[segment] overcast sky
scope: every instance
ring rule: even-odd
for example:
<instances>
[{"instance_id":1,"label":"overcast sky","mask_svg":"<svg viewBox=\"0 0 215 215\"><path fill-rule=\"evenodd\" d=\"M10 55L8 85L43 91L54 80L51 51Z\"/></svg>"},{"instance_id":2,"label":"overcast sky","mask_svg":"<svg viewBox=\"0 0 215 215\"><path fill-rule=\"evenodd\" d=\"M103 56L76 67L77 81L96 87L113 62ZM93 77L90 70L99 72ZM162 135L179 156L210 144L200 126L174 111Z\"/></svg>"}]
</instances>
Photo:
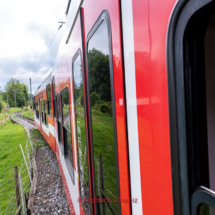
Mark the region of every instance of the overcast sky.
<instances>
[{"instance_id":1,"label":"overcast sky","mask_svg":"<svg viewBox=\"0 0 215 215\"><path fill-rule=\"evenodd\" d=\"M3 91L6 83L12 77L28 84L29 84L29 78L32 77L33 88L33 93L43 79L48 75L52 68L50 68L54 63L58 47L63 30L63 27L57 32L60 25L58 21L66 20L65 13L68 1L69 0L5 0L0 0L0 86ZM55 39L47 52L47 49L55 35ZM40 77L49 67L50 69L41 77ZM40 62L44 54L45 55L41 63Z\"/></svg>"}]
</instances>

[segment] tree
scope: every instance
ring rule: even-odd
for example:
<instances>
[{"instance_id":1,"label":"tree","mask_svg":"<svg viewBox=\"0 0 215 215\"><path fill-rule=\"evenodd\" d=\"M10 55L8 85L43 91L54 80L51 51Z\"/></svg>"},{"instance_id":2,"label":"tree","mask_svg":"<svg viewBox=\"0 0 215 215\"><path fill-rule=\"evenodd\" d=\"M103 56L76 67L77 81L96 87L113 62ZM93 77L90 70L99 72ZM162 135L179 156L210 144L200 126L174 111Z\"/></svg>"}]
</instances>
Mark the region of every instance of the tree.
<instances>
[{"instance_id":1,"label":"tree","mask_svg":"<svg viewBox=\"0 0 215 215\"><path fill-rule=\"evenodd\" d=\"M0 113L2 113L3 105L3 101L1 88L0 86Z\"/></svg>"},{"instance_id":2,"label":"tree","mask_svg":"<svg viewBox=\"0 0 215 215\"><path fill-rule=\"evenodd\" d=\"M110 76L109 59L109 55L106 55L101 52L102 51L96 50L95 48L91 50L90 50L88 54L88 63L90 82L90 94L93 92L95 92L100 96L101 100L107 101L111 101L111 93Z\"/></svg>"},{"instance_id":3,"label":"tree","mask_svg":"<svg viewBox=\"0 0 215 215\"><path fill-rule=\"evenodd\" d=\"M11 107L15 107L15 91L13 90L16 90L16 105L17 107L21 107L25 106L25 100L26 98L26 103L29 99L28 86L24 84L21 84L18 80L12 78L6 83L4 97L5 102L7 100L7 96L8 94L8 98L9 106Z\"/></svg>"}]
</instances>

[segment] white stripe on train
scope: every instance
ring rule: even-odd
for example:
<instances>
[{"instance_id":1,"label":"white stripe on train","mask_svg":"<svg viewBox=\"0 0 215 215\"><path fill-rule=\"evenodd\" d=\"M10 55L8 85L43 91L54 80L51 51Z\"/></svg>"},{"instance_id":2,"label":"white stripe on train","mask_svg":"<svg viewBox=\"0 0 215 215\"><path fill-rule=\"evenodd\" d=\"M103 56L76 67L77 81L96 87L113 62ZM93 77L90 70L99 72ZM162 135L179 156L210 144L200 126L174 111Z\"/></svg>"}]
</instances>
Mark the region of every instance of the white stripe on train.
<instances>
[{"instance_id":1,"label":"white stripe on train","mask_svg":"<svg viewBox=\"0 0 215 215\"><path fill-rule=\"evenodd\" d=\"M128 136L129 154L130 169L131 189L131 198L138 198L138 204L132 204L132 214L137 215L143 215L142 206L141 181L140 174L140 167L139 144L138 132L137 111L136 86L135 72L135 68L134 45L134 40L133 17L133 13L132 0L121 0L122 20L122 25L123 33L122 31L123 38L124 58L125 78L125 82L127 105Z\"/></svg>"}]
</instances>

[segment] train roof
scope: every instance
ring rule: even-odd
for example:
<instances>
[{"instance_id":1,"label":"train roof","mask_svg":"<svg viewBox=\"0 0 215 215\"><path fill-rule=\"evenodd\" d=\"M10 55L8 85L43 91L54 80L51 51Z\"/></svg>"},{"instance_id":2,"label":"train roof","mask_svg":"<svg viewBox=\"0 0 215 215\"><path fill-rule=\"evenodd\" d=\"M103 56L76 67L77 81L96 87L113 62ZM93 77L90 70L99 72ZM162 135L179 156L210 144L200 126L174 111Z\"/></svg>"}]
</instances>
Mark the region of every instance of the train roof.
<instances>
[{"instance_id":1,"label":"train roof","mask_svg":"<svg viewBox=\"0 0 215 215\"><path fill-rule=\"evenodd\" d=\"M34 96L38 94L43 90L45 89L48 84L51 84L52 78L52 73L54 72L51 72L39 86L36 90L34 94Z\"/></svg>"}]
</instances>

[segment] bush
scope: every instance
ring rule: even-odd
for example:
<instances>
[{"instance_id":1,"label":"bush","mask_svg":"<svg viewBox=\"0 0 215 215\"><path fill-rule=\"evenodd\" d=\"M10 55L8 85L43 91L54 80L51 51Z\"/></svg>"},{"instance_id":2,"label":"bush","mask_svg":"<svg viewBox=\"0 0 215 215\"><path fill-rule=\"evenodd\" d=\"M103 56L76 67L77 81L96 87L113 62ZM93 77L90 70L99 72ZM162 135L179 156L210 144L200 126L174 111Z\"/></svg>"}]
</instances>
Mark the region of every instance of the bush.
<instances>
[{"instance_id":1,"label":"bush","mask_svg":"<svg viewBox=\"0 0 215 215\"><path fill-rule=\"evenodd\" d=\"M99 108L102 113L109 113L110 112L109 109L108 105L106 103L102 103L104 104L101 104Z\"/></svg>"},{"instance_id":2,"label":"bush","mask_svg":"<svg viewBox=\"0 0 215 215\"><path fill-rule=\"evenodd\" d=\"M109 113L113 114L112 113L112 102L111 101L104 103L108 106L109 110Z\"/></svg>"},{"instance_id":3,"label":"bush","mask_svg":"<svg viewBox=\"0 0 215 215\"><path fill-rule=\"evenodd\" d=\"M104 100L100 100L96 102L94 106L94 107L96 110L100 110L100 105L106 102Z\"/></svg>"},{"instance_id":4,"label":"bush","mask_svg":"<svg viewBox=\"0 0 215 215\"><path fill-rule=\"evenodd\" d=\"M0 102L0 113L2 113L2 111L3 107L1 106L3 106L1 100Z\"/></svg>"},{"instance_id":5,"label":"bush","mask_svg":"<svg viewBox=\"0 0 215 215\"><path fill-rule=\"evenodd\" d=\"M83 99L84 101L83 97L83 93L81 93L77 100L77 102L80 102L83 107Z\"/></svg>"},{"instance_id":6,"label":"bush","mask_svg":"<svg viewBox=\"0 0 215 215\"><path fill-rule=\"evenodd\" d=\"M104 116L102 115L104 114L99 111L94 109L90 110L93 112L91 113L95 115Z\"/></svg>"},{"instance_id":7,"label":"bush","mask_svg":"<svg viewBox=\"0 0 215 215\"><path fill-rule=\"evenodd\" d=\"M98 104L100 100L100 96L95 92L92 92L90 96L91 104L91 106L94 106L97 102Z\"/></svg>"}]
</instances>

